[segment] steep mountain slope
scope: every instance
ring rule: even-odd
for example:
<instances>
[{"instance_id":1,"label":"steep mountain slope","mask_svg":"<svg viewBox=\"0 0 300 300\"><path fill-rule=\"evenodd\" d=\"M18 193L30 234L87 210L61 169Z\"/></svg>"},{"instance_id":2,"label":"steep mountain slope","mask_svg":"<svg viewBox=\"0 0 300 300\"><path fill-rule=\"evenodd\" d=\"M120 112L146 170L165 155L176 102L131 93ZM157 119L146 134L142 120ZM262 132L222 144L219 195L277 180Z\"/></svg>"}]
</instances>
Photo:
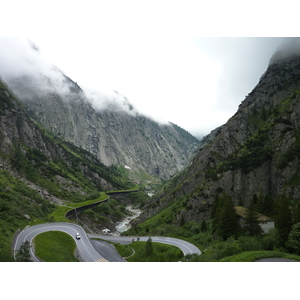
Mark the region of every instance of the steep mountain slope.
<instances>
[{"instance_id":1,"label":"steep mountain slope","mask_svg":"<svg viewBox=\"0 0 300 300\"><path fill-rule=\"evenodd\" d=\"M287 42L274 54L266 71L257 85L241 104L235 115L225 124L219 128L213 140L199 149L188 167L170 181L159 194L148 203L147 211L141 216L137 224L158 213L165 207L174 203L178 203L173 215L178 223L182 215L186 221L192 220L198 222L210 216L211 206L215 197L223 191L230 196L235 205L240 204L247 205L254 195L260 195L263 199L267 196L285 195L294 200L300 198L300 172L299 165L300 143L300 43L298 39Z\"/></svg>"},{"instance_id":2,"label":"steep mountain slope","mask_svg":"<svg viewBox=\"0 0 300 300\"><path fill-rule=\"evenodd\" d=\"M50 214L60 206L75 202L80 202L98 198L101 191L130 188L127 177L121 176L111 168L104 165L92 154L60 139L31 120L18 100L7 86L0 79L0 237L1 241L0 250L0 261L12 260L10 247L14 233L19 227L23 228L31 222L40 221L52 221ZM115 219L119 220L123 216L116 208L120 206L116 201L109 203L114 206ZM95 212L94 218L99 217ZM112 227L110 220L106 220ZM96 223L100 226L100 220Z\"/></svg>"},{"instance_id":3,"label":"steep mountain slope","mask_svg":"<svg viewBox=\"0 0 300 300\"><path fill-rule=\"evenodd\" d=\"M136 113L126 98L116 93L117 101L122 101L127 110L126 112L118 105L112 101L107 103L107 107L97 111L88 100L81 88L69 78L64 76L64 86L70 90L66 93L58 91L51 91L40 93L28 77L14 78L9 81L9 85L23 103L29 115L55 134L65 140L85 149L98 157L101 162L107 166L115 165L124 167L129 166L136 177L146 179L150 176L168 179L186 165L192 154L197 148L199 141L186 131L173 124L159 124L151 119Z\"/></svg>"},{"instance_id":4,"label":"steep mountain slope","mask_svg":"<svg viewBox=\"0 0 300 300\"><path fill-rule=\"evenodd\" d=\"M126 186L114 171L100 163L98 159L87 151L79 148L69 143L63 141L45 129L36 124L28 117L20 103L4 83L0 81L1 102L0 105L0 138L1 167L26 178L34 181L38 184L43 184L48 185L47 181L53 181L61 185L61 190L71 190L70 186L77 186L78 190L74 189L74 195L79 194L87 194L89 190L93 191L98 190L104 190L116 188L120 189ZM38 174L42 175L45 180L45 182L39 178Z\"/></svg>"}]
</instances>

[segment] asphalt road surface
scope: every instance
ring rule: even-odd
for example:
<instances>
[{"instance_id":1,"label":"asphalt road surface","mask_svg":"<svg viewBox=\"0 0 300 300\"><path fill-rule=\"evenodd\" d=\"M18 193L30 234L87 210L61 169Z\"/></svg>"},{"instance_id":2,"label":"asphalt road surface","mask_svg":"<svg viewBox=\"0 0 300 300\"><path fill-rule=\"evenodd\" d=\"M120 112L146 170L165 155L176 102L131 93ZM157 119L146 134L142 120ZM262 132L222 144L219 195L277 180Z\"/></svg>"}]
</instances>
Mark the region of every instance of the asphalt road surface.
<instances>
[{"instance_id":1,"label":"asphalt road surface","mask_svg":"<svg viewBox=\"0 0 300 300\"><path fill-rule=\"evenodd\" d=\"M69 223L44 223L46 224L41 224L29 227L23 230L18 236L15 243L14 247L14 251L18 250L22 243L28 240L32 246L32 243L35 236L41 233L49 231L60 231L64 232L68 234L73 238L76 243L77 250L79 254L83 261L90 262L99 261L103 261L104 259L94 248L91 243L90 240L83 229L79 226L75 224ZM31 259L36 262L40 261L34 254L31 246L30 252L31 250ZM79 240L75 237L77 232L80 234L81 238Z\"/></svg>"},{"instance_id":2,"label":"asphalt road surface","mask_svg":"<svg viewBox=\"0 0 300 300\"><path fill-rule=\"evenodd\" d=\"M90 240L93 246L98 253L102 253L101 254L107 261L112 262L126 262L126 260L122 258L116 249L109 243L104 241L98 240Z\"/></svg>"},{"instance_id":3,"label":"asphalt road surface","mask_svg":"<svg viewBox=\"0 0 300 300\"><path fill-rule=\"evenodd\" d=\"M195 253L199 255L201 254L201 252L197 247L190 243L183 240L178 239L169 237L163 237L153 236L152 238L151 236L152 242L154 242L161 243L175 246L181 249L184 254L184 255L191 254ZM89 234L87 235L91 238L98 238L109 241L122 244L127 244L132 243L132 239L134 239L134 241L137 241L137 236L131 237L119 236L121 237L109 236L102 236ZM139 237L139 241L147 241L149 237L147 236L148 237L142 236L144 237Z\"/></svg>"},{"instance_id":4,"label":"asphalt road surface","mask_svg":"<svg viewBox=\"0 0 300 300\"><path fill-rule=\"evenodd\" d=\"M45 223L26 228L17 236L14 248L15 253L24 241L29 241L32 246L33 244L33 240L35 236L41 233L49 231L61 231L70 235L74 240L76 242L77 252L80 256L82 261L88 262L103 261L124 261L115 249L108 243L95 240L90 240L90 238L99 238L104 240L122 244L127 244L131 243L133 239L136 241L138 237L120 237L96 235L89 234L87 235L83 228L73 223ZM167 237L158 237L151 237L153 242L155 242L172 245L180 248L185 255L194 253L201 254L201 251L193 245L185 241L179 239ZM31 259L36 262L40 261L34 254L32 247L31 248ZM139 241L147 241L149 237L139 237ZM76 239L76 233L80 233L81 239Z\"/></svg>"}]
</instances>

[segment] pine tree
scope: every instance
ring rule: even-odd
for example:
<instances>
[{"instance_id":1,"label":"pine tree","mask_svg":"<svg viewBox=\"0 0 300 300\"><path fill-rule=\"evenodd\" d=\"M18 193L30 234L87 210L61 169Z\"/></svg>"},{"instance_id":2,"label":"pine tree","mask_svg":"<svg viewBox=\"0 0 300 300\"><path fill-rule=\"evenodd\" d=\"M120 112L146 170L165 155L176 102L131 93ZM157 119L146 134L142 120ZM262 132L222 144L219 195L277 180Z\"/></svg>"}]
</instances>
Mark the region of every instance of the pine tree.
<instances>
[{"instance_id":1,"label":"pine tree","mask_svg":"<svg viewBox=\"0 0 300 300\"><path fill-rule=\"evenodd\" d=\"M279 245L283 247L284 247L292 228L292 215L290 207L290 202L288 198L283 195L278 197L277 202L277 212L275 220L275 226L277 230L279 238Z\"/></svg>"},{"instance_id":2,"label":"pine tree","mask_svg":"<svg viewBox=\"0 0 300 300\"><path fill-rule=\"evenodd\" d=\"M233 203L231 199L228 195L223 192L219 200L219 204L215 218L216 234L225 240L232 236L234 237L238 236L238 235L240 231L240 227L238 221L237 215L236 215Z\"/></svg>"},{"instance_id":3,"label":"pine tree","mask_svg":"<svg viewBox=\"0 0 300 300\"><path fill-rule=\"evenodd\" d=\"M215 233L218 227L219 218L220 210L222 206L221 199L220 201L220 197L217 193L214 198L214 201L212 205L211 214L212 225L213 233Z\"/></svg>"},{"instance_id":4,"label":"pine tree","mask_svg":"<svg viewBox=\"0 0 300 300\"><path fill-rule=\"evenodd\" d=\"M258 197L255 193L252 198L251 203L252 203L254 208L259 211L259 207L260 205Z\"/></svg>"},{"instance_id":5,"label":"pine tree","mask_svg":"<svg viewBox=\"0 0 300 300\"><path fill-rule=\"evenodd\" d=\"M263 213L265 201L265 197L262 189L261 186L257 197L257 203L255 207L253 205L253 210L260 213Z\"/></svg>"},{"instance_id":6,"label":"pine tree","mask_svg":"<svg viewBox=\"0 0 300 300\"><path fill-rule=\"evenodd\" d=\"M300 222L300 202L296 203L296 204L293 210L293 223L295 224Z\"/></svg>"},{"instance_id":7,"label":"pine tree","mask_svg":"<svg viewBox=\"0 0 300 300\"><path fill-rule=\"evenodd\" d=\"M265 197L263 209L261 213L266 215L270 217L273 217L275 212L275 204L272 196L270 195L266 195Z\"/></svg>"},{"instance_id":8,"label":"pine tree","mask_svg":"<svg viewBox=\"0 0 300 300\"><path fill-rule=\"evenodd\" d=\"M201 232L205 232L207 229L207 224L205 220L206 219L203 219L200 225L200 230Z\"/></svg>"},{"instance_id":9,"label":"pine tree","mask_svg":"<svg viewBox=\"0 0 300 300\"><path fill-rule=\"evenodd\" d=\"M145 245L145 255L146 257L150 256L153 252L153 246L151 237L149 237Z\"/></svg>"},{"instance_id":10,"label":"pine tree","mask_svg":"<svg viewBox=\"0 0 300 300\"><path fill-rule=\"evenodd\" d=\"M184 225L185 223L184 215L182 213L180 221L180 227Z\"/></svg>"},{"instance_id":11,"label":"pine tree","mask_svg":"<svg viewBox=\"0 0 300 300\"><path fill-rule=\"evenodd\" d=\"M292 226L292 229L289 235L288 242L287 240L287 245L288 249L289 249L294 253L298 255L300 255L300 223L297 223Z\"/></svg>"},{"instance_id":12,"label":"pine tree","mask_svg":"<svg viewBox=\"0 0 300 300\"><path fill-rule=\"evenodd\" d=\"M220 198L218 194L216 194L214 198L213 205L212 203L211 216L210 215L211 219L214 219L216 217L218 208L220 203Z\"/></svg>"},{"instance_id":13,"label":"pine tree","mask_svg":"<svg viewBox=\"0 0 300 300\"><path fill-rule=\"evenodd\" d=\"M23 242L18 251L16 255L16 261L19 262L31 262L32 260L31 261L30 249L30 245L29 241L24 241L26 242Z\"/></svg>"},{"instance_id":14,"label":"pine tree","mask_svg":"<svg viewBox=\"0 0 300 300\"><path fill-rule=\"evenodd\" d=\"M247 210L244 220L244 224L243 229L246 235L255 236L260 236L263 232L263 231L260 225L258 217L258 213L255 212L253 202L251 202Z\"/></svg>"}]
</instances>

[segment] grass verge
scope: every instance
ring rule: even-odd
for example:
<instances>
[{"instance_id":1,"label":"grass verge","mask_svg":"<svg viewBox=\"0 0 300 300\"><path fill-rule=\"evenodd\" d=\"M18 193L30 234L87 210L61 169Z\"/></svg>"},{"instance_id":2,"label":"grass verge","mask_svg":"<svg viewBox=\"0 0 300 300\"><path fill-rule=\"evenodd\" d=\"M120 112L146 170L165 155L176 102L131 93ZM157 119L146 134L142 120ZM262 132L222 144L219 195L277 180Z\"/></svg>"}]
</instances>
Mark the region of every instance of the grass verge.
<instances>
[{"instance_id":1,"label":"grass verge","mask_svg":"<svg viewBox=\"0 0 300 300\"><path fill-rule=\"evenodd\" d=\"M127 259L127 261L132 262L176 262L180 261L183 257L183 254L181 250L175 246L152 242L153 248L153 252L148 256L145 255L145 252L146 242L135 242L130 244L130 247L134 249L135 250L135 254Z\"/></svg>"},{"instance_id":2,"label":"grass verge","mask_svg":"<svg viewBox=\"0 0 300 300\"><path fill-rule=\"evenodd\" d=\"M153 247L153 251L151 255L147 256L145 254L145 250L146 242L135 242L125 245L104 240L105 241L110 243L114 245L119 254L129 262L178 262L183 258L183 254L181 250L177 247L170 245L152 242ZM95 239L102 240L97 238Z\"/></svg>"},{"instance_id":3,"label":"grass verge","mask_svg":"<svg viewBox=\"0 0 300 300\"><path fill-rule=\"evenodd\" d=\"M57 222L69 222L71 221L67 218L66 217L66 213L74 208L76 208L87 205L96 203L104 200L107 199L108 195L103 192L101 192L99 197L95 199L82 202L72 203L67 203L66 206L58 206L58 208L53 212L49 216L52 221Z\"/></svg>"},{"instance_id":4,"label":"grass verge","mask_svg":"<svg viewBox=\"0 0 300 300\"><path fill-rule=\"evenodd\" d=\"M124 258L131 257L129 256L133 255L134 251L132 249L129 245L124 245L116 243L114 243L114 246L115 248L122 257Z\"/></svg>"},{"instance_id":5,"label":"grass verge","mask_svg":"<svg viewBox=\"0 0 300 300\"><path fill-rule=\"evenodd\" d=\"M46 262L78 262L78 261L74 254L76 247L75 240L67 234L63 232L57 231L50 231L42 233L36 236L34 240L35 248L36 249L35 253L37 257Z\"/></svg>"}]
</instances>

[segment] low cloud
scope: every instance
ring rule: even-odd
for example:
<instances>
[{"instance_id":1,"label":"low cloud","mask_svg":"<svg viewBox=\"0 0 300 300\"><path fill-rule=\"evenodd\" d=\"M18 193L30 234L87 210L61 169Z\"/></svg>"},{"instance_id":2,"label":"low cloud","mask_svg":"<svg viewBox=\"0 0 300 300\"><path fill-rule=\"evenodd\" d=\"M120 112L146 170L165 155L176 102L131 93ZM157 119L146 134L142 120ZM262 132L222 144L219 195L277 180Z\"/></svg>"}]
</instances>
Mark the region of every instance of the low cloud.
<instances>
[{"instance_id":1,"label":"low cloud","mask_svg":"<svg viewBox=\"0 0 300 300\"><path fill-rule=\"evenodd\" d=\"M272 64L293 56L296 55L300 55L300 38L298 37L291 37L289 38L285 38L282 43L272 57L270 61L270 65Z\"/></svg>"},{"instance_id":2,"label":"low cloud","mask_svg":"<svg viewBox=\"0 0 300 300\"><path fill-rule=\"evenodd\" d=\"M12 88L16 95L24 100L34 100L35 97L39 97L51 93L58 93L64 100L68 100L78 96L78 94L71 93L76 89L80 91L79 95L82 99L87 100L93 105L94 109L99 111L103 110L122 111L135 116L137 113L136 109L132 106L127 98L115 91L102 91L94 89L86 88L82 91L77 85L66 77L60 69L43 58L38 47L34 43L27 39L15 38L0 38L0 77Z\"/></svg>"},{"instance_id":3,"label":"low cloud","mask_svg":"<svg viewBox=\"0 0 300 300\"><path fill-rule=\"evenodd\" d=\"M84 88L84 93L86 97L91 104L93 105L94 109L99 111L108 110L116 112L117 110L118 112L122 111L135 116L138 112L136 110L126 97L120 94L116 91L102 91L94 89L86 88Z\"/></svg>"},{"instance_id":4,"label":"low cloud","mask_svg":"<svg viewBox=\"0 0 300 300\"><path fill-rule=\"evenodd\" d=\"M29 40L18 38L0 38L0 75L6 83L7 83L12 87L18 96L26 97L37 96L44 93L53 92L57 92L63 94L67 93L68 88L64 83L64 77L61 71L55 66L45 60L42 56L37 46Z\"/></svg>"}]
</instances>

